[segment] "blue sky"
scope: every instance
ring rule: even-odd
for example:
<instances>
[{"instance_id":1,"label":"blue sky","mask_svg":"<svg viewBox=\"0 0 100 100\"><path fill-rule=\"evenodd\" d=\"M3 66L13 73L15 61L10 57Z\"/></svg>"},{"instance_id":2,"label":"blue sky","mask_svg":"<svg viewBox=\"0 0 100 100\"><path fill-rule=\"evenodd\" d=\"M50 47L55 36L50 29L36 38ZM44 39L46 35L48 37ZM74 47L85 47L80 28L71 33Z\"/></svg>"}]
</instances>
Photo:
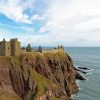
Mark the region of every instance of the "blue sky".
<instances>
[{"instance_id":1,"label":"blue sky","mask_svg":"<svg viewBox=\"0 0 100 100\"><path fill-rule=\"evenodd\" d=\"M26 45L29 43L34 46L42 45L43 46L55 46L61 44L63 44L65 46L100 46L100 0L0 0L0 39L1 41L4 37L7 41L8 40L11 38L19 38L19 41L20 39L22 45Z\"/></svg>"}]
</instances>

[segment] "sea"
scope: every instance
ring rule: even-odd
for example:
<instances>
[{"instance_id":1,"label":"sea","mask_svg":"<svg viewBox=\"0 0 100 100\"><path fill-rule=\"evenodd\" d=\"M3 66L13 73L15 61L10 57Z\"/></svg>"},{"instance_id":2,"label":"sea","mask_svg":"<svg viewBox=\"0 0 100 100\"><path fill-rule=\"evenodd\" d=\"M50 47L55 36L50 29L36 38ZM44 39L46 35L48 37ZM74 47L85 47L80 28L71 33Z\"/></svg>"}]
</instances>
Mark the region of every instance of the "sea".
<instances>
[{"instance_id":1,"label":"sea","mask_svg":"<svg viewBox=\"0 0 100 100\"><path fill-rule=\"evenodd\" d=\"M87 74L81 74L87 79L83 81L77 80L77 83L79 88L79 92L77 94L73 95L73 100L100 100L100 47L66 47L65 50L71 57L75 66L78 67L86 67L90 69Z\"/></svg>"}]
</instances>

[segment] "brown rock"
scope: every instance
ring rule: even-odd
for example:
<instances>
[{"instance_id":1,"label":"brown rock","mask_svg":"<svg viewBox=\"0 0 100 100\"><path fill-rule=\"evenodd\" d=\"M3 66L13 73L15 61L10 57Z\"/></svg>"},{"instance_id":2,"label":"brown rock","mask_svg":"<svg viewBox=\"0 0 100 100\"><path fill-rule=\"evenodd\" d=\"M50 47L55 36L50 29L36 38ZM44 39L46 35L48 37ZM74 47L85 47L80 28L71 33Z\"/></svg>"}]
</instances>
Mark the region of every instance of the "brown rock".
<instances>
[{"instance_id":1,"label":"brown rock","mask_svg":"<svg viewBox=\"0 0 100 100\"><path fill-rule=\"evenodd\" d=\"M6 57L5 56L4 61L0 61L0 91L2 90L18 96L21 97L22 100L54 100L55 98L59 98L59 100L69 100L70 96L75 93L78 92L78 88L75 81L78 74L76 76L76 71L74 68L72 60L68 55L63 52L60 52L56 53L49 53L45 54L35 53L34 55L28 54L23 54L18 57L12 57L8 58Z\"/></svg>"}]
</instances>

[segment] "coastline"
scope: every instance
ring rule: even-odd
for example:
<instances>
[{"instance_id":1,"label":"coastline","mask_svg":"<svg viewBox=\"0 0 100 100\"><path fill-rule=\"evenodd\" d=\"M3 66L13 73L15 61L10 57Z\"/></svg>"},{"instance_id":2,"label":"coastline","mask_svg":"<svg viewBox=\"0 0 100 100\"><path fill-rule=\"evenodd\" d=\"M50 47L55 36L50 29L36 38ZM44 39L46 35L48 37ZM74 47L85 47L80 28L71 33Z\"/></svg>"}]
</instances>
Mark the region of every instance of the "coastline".
<instances>
[{"instance_id":1,"label":"coastline","mask_svg":"<svg viewBox=\"0 0 100 100\"><path fill-rule=\"evenodd\" d=\"M76 84L76 70L74 70L74 68L72 60L70 57L70 56L63 52L49 53L45 53L43 54L35 52L33 53L24 53L19 56L5 57L0 57L1 61L0 59L0 69L2 77L1 79L0 77L1 84L2 84L0 88L1 88L1 90L5 91L3 95L5 95L5 92L13 96L14 95L18 95L18 98L26 100L30 100L31 96L32 98L32 100L49 100L46 98L49 98L51 100L70 100L71 95L76 93L78 92L78 88ZM8 85L7 86L5 82L7 82ZM3 73L7 73L8 74L3 74ZM14 97L13 100L16 100ZM6 85L6 89L4 88ZM33 94L34 96L33 98L32 95ZM17 80L14 79L18 78L17 79ZM3 79L4 81L1 80ZM33 85L31 84L34 83ZM27 85L26 83L27 81ZM4 76L5 75L7 76ZM23 88L24 87L26 88ZM2 91L1 92L2 94ZM11 94L12 93L14 94ZM1 97L2 99L2 96Z\"/></svg>"}]
</instances>

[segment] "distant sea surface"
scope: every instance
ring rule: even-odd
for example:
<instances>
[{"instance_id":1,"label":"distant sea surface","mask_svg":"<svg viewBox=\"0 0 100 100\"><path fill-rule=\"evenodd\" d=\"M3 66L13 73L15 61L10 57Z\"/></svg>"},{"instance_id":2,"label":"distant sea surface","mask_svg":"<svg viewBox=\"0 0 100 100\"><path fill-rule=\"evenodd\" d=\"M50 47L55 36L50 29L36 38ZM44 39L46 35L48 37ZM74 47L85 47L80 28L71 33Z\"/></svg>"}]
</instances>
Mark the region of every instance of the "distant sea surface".
<instances>
[{"instance_id":1,"label":"distant sea surface","mask_svg":"<svg viewBox=\"0 0 100 100\"><path fill-rule=\"evenodd\" d=\"M66 46L65 51L69 53L69 54L73 60L74 64L77 68L77 66L83 67L87 67L91 69L88 73L83 76L86 77L86 81L77 81L77 83L79 87L80 90L79 91L73 98L73 100L100 100L100 48L98 47L67 47Z\"/></svg>"}]
</instances>

